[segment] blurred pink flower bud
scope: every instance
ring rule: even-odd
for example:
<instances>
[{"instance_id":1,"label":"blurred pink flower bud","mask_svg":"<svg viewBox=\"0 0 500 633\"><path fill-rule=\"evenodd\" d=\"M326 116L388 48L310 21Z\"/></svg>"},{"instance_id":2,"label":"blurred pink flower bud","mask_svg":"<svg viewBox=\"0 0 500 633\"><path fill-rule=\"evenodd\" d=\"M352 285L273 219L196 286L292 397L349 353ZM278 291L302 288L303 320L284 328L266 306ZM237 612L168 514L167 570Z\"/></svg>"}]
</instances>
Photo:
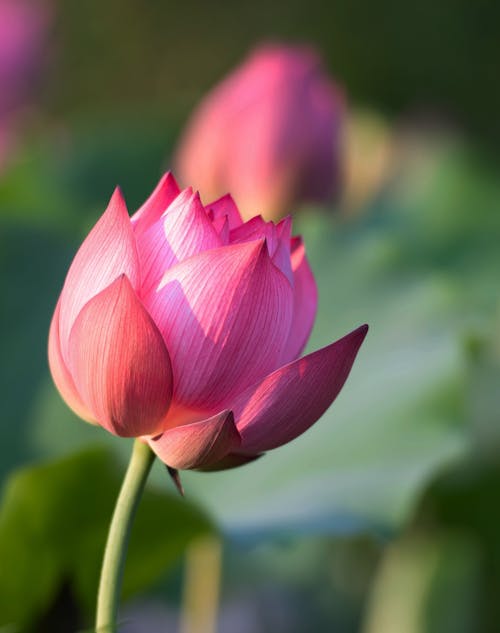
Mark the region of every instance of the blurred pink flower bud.
<instances>
[{"instance_id":1,"label":"blurred pink flower bud","mask_svg":"<svg viewBox=\"0 0 500 633\"><path fill-rule=\"evenodd\" d=\"M253 52L246 61L219 84L206 96L194 113L180 142L174 161L182 182L189 182L205 196L215 198L230 190L244 218L260 213L267 219L278 219L303 202L328 202L339 190L340 127L343 111L343 99L340 92L322 68L320 58L309 48L265 45Z\"/></svg>"},{"instance_id":2,"label":"blurred pink flower bud","mask_svg":"<svg viewBox=\"0 0 500 633\"><path fill-rule=\"evenodd\" d=\"M368 328L364 325L340 340L303 358L299 358L309 336L316 313L317 290L301 238L291 236L290 217L276 225L257 216L244 224L230 195L204 207L192 188L180 192L173 176L166 174L145 204L130 219L120 189L115 190L107 209L83 243L71 264L53 317L49 338L49 362L53 378L66 403L80 416L119 436L143 436L160 458L172 468L221 468L245 463L257 455L291 441L314 423L330 405L344 384Z\"/></svg>"},{"instance_id":3,"label":"blurred pink flower bud","mask_svg":"<svg viewBox=\"0 0 500 633\"><path fill-rule=\"evenodd\" d=\"M17 123L18 111L29 103L35 81L41 66L49 21L50 10L47 2L28 0L0 0L0 165L7 157L8 151L12 146L15 135L14 127Z\"/></svg>"}]
</instances>

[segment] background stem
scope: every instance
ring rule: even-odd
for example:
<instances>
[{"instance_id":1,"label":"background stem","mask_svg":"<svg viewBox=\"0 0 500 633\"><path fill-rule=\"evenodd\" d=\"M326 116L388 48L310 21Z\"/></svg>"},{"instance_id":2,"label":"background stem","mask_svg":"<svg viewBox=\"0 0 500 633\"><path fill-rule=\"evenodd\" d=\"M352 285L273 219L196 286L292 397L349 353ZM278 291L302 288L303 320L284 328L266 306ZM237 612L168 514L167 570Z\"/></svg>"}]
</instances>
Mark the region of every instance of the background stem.
<instances>
[{"instance_id":1,"label":"background stem","mask_svg":"<svg viewBox=\"0 0 500 633\"><path fill-rule=\"evenodd\" d=\"M125 559L132 522L149 473L155 457L148 445L139 440L135 440L131 457L117 500L110 526L102 564L97 603L96 626L96 633L115 633L117 629L116 625Z\"/></svg>"},{"instance_id":2,"label":"background stem","mask_svg":"<svg viewBox=\"0 0 500 633\"><path fill-rule=\"evenodd\" d=\"M215 633L217 621L221 574L222 550L222 543L220 538L214 535L197 538L189 545L186 552L183 600L181 619L181 633Z\"/></svg>"}]
</instances>

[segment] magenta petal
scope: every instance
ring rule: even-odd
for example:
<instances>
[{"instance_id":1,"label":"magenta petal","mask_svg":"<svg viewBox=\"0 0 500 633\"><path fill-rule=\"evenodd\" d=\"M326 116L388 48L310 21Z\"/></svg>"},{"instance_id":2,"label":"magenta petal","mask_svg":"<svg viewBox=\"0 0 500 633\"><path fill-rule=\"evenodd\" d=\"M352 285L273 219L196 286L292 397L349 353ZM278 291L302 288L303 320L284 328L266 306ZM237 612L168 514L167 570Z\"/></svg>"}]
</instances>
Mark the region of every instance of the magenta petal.
<instances>
[{"instance_id":1,"label":"magenta petal","mask_svg":"<svg viewBox=\"0 0 500 633\"><path fill-rule=\"evenodd\" d=\"M348 376L358 351L368 331L368 325L363 325L332 344L283 367L272 373L259 383L238 396L233 404L233 408L238 429L242 438L241 452L252 454L276 448L292 440L310 427L327 409L339 393Z\"/></svg>"},{"instance_id":2,"label":"magenta petal","mask_svg":"<svg viewBox=\"0 0 500 633\"><path fill-rule=\"evenodd\" d=\"M83 402L75 386L61 353L59 338L59 323L60 301L58 301L50 326L48 346L48 357L51 374L55 384L66 404L80 417L88 421L94 421L93 415Z\"/></svg>"},{"instance_id":3,"label":"magenta petal","mask_svg":"<svg viewBox=\"0 0 500 633\"><path fill-rule=\"evenodd\" d=\"M220 239L223 245L229 244L230 240L229 224L227 216L218 217L216 218L210 215L208 216L211 220L212 224Z\"/></svg>"},{"instance_id":4,"label":"magenta petal","mask_svg":"<svg viewBox=\"0 0 500 633\"><path fill-rule=\"evenodd\" d=\"M236 204L230 194L227 194L209 204L205 205L205 208L212 211L214 218L224 217L228 218L229 229L231 230L242 224L242 220Z\"/></svg>"},{"instance_id":5,"label":"magenta petal","mask_svg":"<svg viewBox=\"0 0 500 633\"><path fill-rule=\"evenodd\" d=\"M210 410L225 409L230 398L278 367L281 354L291 321L293 297L290 284L270 260L264 239L242 244L230 245L196 255L172 268L166 274L158 291L145 297L145 305L161 331L171 356L175 374L175 400L186 407Z\"/></svg>"},{"instance_id":6,"label":"magenta petal","mask_svg":"<svg viewBox=\"0 0 500 633\"><path fill-rule=\"evenodd\" d=\"M263 453L254 455L246 455L235 453L230 453L218 461L210 465L199 467L198 470L205 472L213 472L231 469L245 465L255 461L264 455Z\"/></svg>"},{"instance_id":7,"label":"magenta petal","mask_svg":"<svg viewBox=\"0 0 500 633\"><path fill-rule=\"evenodd\" d=\"M302 238L296 236L292 241L291 263L294 281L294 307L293 318L289 336L283 352L282 362L287 363L297 358L304 348L309 338L314 322L317 310L318 296L317 288L314 276L308 262Z\"/></svg>"},{"instance_id":8,"label":"magenta petal","mask_svg":"<svg viewBox=\"0 0 500 633\"><path fill-rule=\"evenodd\" d=\"M126 276L122 276L84 305L70 334L68 346L71 372L80 396L92 411L96 420L109 431L117 435L131 437L159 432L171 400L172 388L172 376L169 356L160 333L134 292Z\"/></svg>"},{"instance_id":9,"label":"magenta petal","mask_svg":"<svg viewBox=\"0 0 500 633\"><path fill-rule=\"evenodd\" d=\"M181 193L169 208L167 213L145 232L137 236L137 242L142 278L142 294L146 295L149 291L155 290L167 270L175 264L196 254L222 245L222 241L207 215L202 205L198 194L188 189Z\"/></svg>"},{"instance_id":10,"label":"magenta petal","mask_svg":"<svg viewBox=\"0 0 500 633\"><path fill-rule=\"evenodd\" d=\"M135 240L124 199L118 187L114 193L106 210L82 244L75 257L68 272L61 295L60 318L59 327L61 352L67 364L67 343L71 329L82 307L92 298L122 274L126 275L135 289L139 283L139 267Z\"/></svg>"},{"instance_id":11,"label":"magenta petal","mask_svg":"<svg viewBox=\"0 0 500 633\"><path fill-rule=\"evenodd\" d=\"M272 256L272 261L287 278L293 287L294 284L294 279L291 262L290 243L289 238L278 238L275 250Z\"/></svg>"},{"instance_id":12,"label":"magenta petal","mask_svg":"<svg viewBox=\"0 0 500 633\"><path fill-rule=\"evenodd\" d=\"M292 228L292 220L291 216L287 216L281 220L276 226L277 232L279 238L285 240L289 243L292 238L291 234Z\"/></svg>"},{"instance_id":13,"label":"magenta petal","mask_svg":"<svg viewBox=\"0 0 500 633\"><path fill-rule=\"evenodd\" d=\"M270 253L273 254L276 246L276 235L273 230L274 226L272 222L266 222L260 215L256 215L246 222L236 227L230 231L230 238L232 243L241 243L265 237L267 240Z\"/></svg>"},{"instance_id":14,"label":"magenta petal","mask_svg":"<svg viewBox=\"0 0 500 633\"><path fill-rule=\"evenodd\" d=\"M145 231L159 219L180 192L180 189L172 174L169 172L163 175L156 187L150 196L131 218L131 220L136 236Z\"/></svg>"},{"instance_id":15,"label":"magenta petal","mask_svg":"<svg viewBox=\"0 0 500 633\"><path fill-rule=\"evenodd\" d=\"M158 438L149 440L149 445L155 453L164 463L173 468L180 469L191 469L205 467L220 461L229 453L237 449L241 443L241 439L234 423L234 418L231 411L226 410L210 418L193 423L172 428L166 431Z\"/></svg>"}]
</instances>

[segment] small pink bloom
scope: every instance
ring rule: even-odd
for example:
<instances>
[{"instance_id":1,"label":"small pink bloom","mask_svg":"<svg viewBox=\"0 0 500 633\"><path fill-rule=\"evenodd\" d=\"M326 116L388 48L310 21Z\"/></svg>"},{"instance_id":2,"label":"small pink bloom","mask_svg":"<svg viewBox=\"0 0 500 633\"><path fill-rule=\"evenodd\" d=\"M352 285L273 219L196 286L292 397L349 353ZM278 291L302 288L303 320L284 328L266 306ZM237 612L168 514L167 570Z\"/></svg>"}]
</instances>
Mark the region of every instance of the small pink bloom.
<instances>
[{"instance_id":1,"label":"small pink bloom","mask_svg":"<svg viewBox=\"0 0 500 633\"><path fill-rule=\"evenodd\" d=\"M265 45L254 51L245 62L213 89L203 100L193 115L181 140L174 161L182 181L191 183L208 197L217 197L230 190L246 220L258 212L268 219L281 217L300 202L328 202L339 190L340 125L343 113L343 99L339 90L324 71L317 55L309 48Z\"/></svg>"},{"instance_id":2,"label":"small pink bloom","mask_svg":"<svg viewBox=\"0 0 500 633\"><path fill-rule=\"evenodd\" d=\"M226 468L246 463L257 455L291 441L313 424L331 404L344 384L368 328L364 325L331 345L300 359L314 321L317 303L316 287L301 238L291 236L291 220L286 218L276 225L257 216L244 223L230 195L205 206L191 189L180 191L172 175L166 174L145 204L130 218L119 188L115 191L107 208L80 248L71 264L53 317L49 337L49 362L53 378L66 403L80 416L120 436L143 437L159 457L172 468Z\"/></svg>"},{"instance_id":3,"label":"small pink bloom","mask_svg":"<svg viewBox=\"0 0 500 633\"><path fill-rule=\"evenodd\" d=\"M7 160L15 142L16 130L20 110L29 104L43 60L51 10L48 3L43 0L0 0L0 169Z\"/></svg>"}]
</instances>

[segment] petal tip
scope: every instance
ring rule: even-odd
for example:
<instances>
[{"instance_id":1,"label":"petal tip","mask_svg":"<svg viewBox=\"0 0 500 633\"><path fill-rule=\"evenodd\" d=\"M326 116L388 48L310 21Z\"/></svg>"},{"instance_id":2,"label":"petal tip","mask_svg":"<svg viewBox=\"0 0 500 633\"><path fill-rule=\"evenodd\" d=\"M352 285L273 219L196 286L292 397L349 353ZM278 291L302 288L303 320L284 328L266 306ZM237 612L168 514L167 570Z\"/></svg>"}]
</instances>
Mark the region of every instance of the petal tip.
<instances>
[{"instance_id":1,"label":"petal tip","mask_svg":"<svg viewBox=\"0 0 500 633\"><path fill-rule=\"evenodd\" d=\"M353 336L355 333L360 340L360 345L364 340L369 330L369 325L366 323L357 328L351 333Z\"/></svg>"}]
</instances>

